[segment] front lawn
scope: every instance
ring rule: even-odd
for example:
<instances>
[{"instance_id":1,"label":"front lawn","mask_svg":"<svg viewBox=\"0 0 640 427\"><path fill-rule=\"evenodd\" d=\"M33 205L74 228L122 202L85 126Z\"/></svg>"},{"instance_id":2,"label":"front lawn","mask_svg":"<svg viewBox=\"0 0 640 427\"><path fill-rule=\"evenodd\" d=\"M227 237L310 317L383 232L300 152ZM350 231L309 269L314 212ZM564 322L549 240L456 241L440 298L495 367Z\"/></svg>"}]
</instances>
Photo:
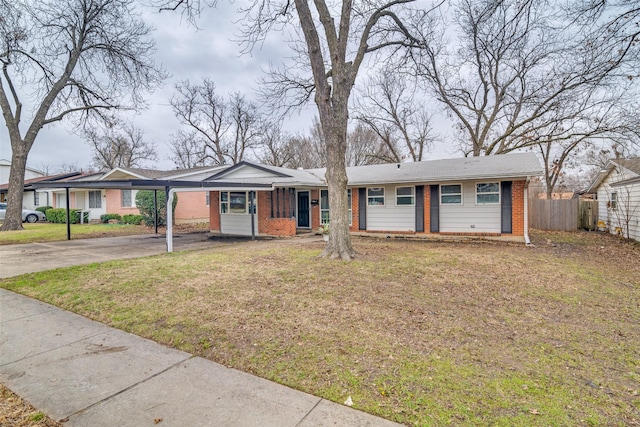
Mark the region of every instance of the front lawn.
<instances>
[{"instance_id":1,"label":"front lawn","mask_svg":"<svg viewBox=\"0 0 640 427\"><path fill-rule=\"evenodd\" d=\"M0 286L29 295L114 326L212 360L343 404L350 395L356 408L406 424L420 426L581 426L586 425L627 426L640 425L640 246L607 235L592 233L535 233L532 249L520 244L488 242L450 243L364 238L353 238L359 258L349 263L317 259L323 242L259 241L216 249L68 268L2 280Z\"/></svg>"},{"instance_id":2,"label":"front lawn","mask_svg":"<svg viewBox=\"0 0 640 427\"><path fill-rule=\"evenodd\" d=\"M67 231L66 224L50 223L23 223L24 230L10 231L6 231L0 232L0 245L12 244L33 243L67 240ZM119 224L71 224L71 239L134 235L152 232L153 231L143 226Z\"/></svg>"}]
</instances>

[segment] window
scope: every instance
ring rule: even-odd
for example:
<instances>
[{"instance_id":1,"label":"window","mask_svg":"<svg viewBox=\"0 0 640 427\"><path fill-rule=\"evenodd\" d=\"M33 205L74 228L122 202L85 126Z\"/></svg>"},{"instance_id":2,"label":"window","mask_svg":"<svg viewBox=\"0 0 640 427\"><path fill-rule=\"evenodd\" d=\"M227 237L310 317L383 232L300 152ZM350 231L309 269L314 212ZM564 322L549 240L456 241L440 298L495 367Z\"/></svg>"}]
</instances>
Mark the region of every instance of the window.
<instances>
[{"instance_id":1,"label":"window","mask_svg":"<svg viewBox=\"0 0 640 427\"><path fill-rule=\"evenodd\" d=\"M39 194L36 190L34 193L34 206L40 206L39 201Z\"/></svg>"},{"instance_id":2,"label":"window","mask_svg":"<svg viewBox=\"0 0 640 427\"><path fill-rule=\"evenodd\" d=\"M496 204L500 202L500 182L493 182L489 183L476 183L476 204Z\"/></svg>"},{"instance_id":3,"label":"window","mask_svg":"<svg viewBox=\"0 0 640 427\"><path fill-rule=\"evenodd\" d=\"M224 214L226 213L241 214L246 214L248 211L247 206L247 202L248 198L246 192L220 192L220 212Z\"/></svg>"},{"instance_id":4,"label":"window","mask_svg":"<svg viewBox=\"0 0 640 427\"><path fill-rule=\"evenodd\" d=\"M614 210L617 209L617 203L618 201L617 192L613 192L611 193L610 208Z\"/></svg>"},{"instance_id":5,"label":"window","mask_svg":"<svg viewBox=\"0 0 640 427\"><path fill-rule=\"evenodd\" d=\"M321 224L329 224L329 203L328 190L320 190L320 210ZM348 189L347 192L348 201L347 201L349 208L349 224L352 225L352 194L351 189Z\"/></svg>"},{"instance_id":6,"label":"window","mask_svg":"<svg viewBox=\"0 0 640 427\"><path fill-rule=\"evenodd\" d=\"M121 190L121 206L124 207L133 207L134 205L133 203L132 190Z\"/></svg>"},{"instance_id":7,"label":"window","mask_svg":"<svg viewBox=\"0 0 640 427\"><path fill-rule=\"evenodd\" d=\"M450 184L448 185L441 185L440 189L441 197L441 204L462 204L462 184Z\"/></svg>"},{"instance_id":8,"label":"window","mask_svg":"<svg viewBox=\"0 0 640 427\"><path fill-rule=\"evenodd\" d=\"M102 199L101 194L101 190L97 190L95 191L89 191L89 209L99 209L102 207L101 204Z\"/></svg>"},{"instance_id":9,"label":"window","mask_svg":"<svg viewBox=\"0 0 640 427\"><path fill-rule=\"evenodd\" d=\"M384 187L378 187L376 188L367 188L367 200L368 198L367 204L371 206L385 206L384 191Z\"/></svg>"},{"instance_id":10,"label":"window","mask_svg":"<svg viewBox=\"0 0 640 427\"><path fill-rule=\"evenodd\" d=\"M210 192L207 191L205 194L205 204L206 206L210 206Z\"/></svg>"},{"instance_id":11,"label":"window","mask_svg":"<svg viewBox=\"0 0 640 427\"><path fill-rule=\"evenodd\" d=\"M411 205L411 206L415 204L415 187L396 187L396 205L399 206L407 205Z\"/></svg>"}]
</instances>

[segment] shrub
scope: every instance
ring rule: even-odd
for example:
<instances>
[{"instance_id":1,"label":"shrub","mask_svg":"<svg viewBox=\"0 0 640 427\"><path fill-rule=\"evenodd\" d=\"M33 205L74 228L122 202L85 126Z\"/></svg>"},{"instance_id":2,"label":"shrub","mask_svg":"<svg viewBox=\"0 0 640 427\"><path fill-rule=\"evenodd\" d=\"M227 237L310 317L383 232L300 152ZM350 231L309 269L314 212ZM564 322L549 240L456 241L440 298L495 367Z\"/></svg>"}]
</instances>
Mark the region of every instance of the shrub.
<instances>
[{"instance_id":1,"label":"shrub","mask_svg":"<svg viewBox=\"0 0 640 427\"><path fill-rule=\"evenodd\" d=\"M66 223L66 209L62 208L51 208L45 211L45 215L48 221L52 223ZM69 219L70 223L75 224L80 222L80 214L81 210L75 209L70 211ZM88 222L89 218L88 212L85 212L85 222Z\"/></svg>"},{"instance_id":2,"label":"shrub","mask_svg":"<svg viewBox=\"0 0 640 427\"><path fill-rule=\"evenodd\" d=\"M150 190L139 190L136 195L136 204L143 218L145 225L150 226L154 225L154 191ZM165 193L159 191L157 194L158 216L158 225L162 226L166 225L166 197ZM178 198L175 194L174 197L172 207L172 212L175 212L175 208L177 203Z\"/></svg>"},{"instance_id":3,"label":"shrub","mask_svg":"<svg viewBox=\"0 0 640 427\"><path fill-rule=\"evenodd\" d=\"M125 224L129 224L138 225L142 223L144 219L143 215L129 214L127 214L122 217L122 222Z\"/></svg>"},{"instance_id":4,"label":"shrub","mask_svg":"<svg viewBox=\"0 0 640 427\"><path fill-rule=\"evenodd\" d=\"M110 214L104 214L100 216L100 219L102 223L108 223L109 221L114 219L119 221L119 223L122 219L121 215L116 213L112 213Z\"/></svg>"},{"instance_id":5,"label":"shrub","mask_svg":"<svg viewBox=\"0 0 640 427\"><path fill-rule=\"evenodd\" d=\"M51 207L53 206L43 206L41 207L36 207L35 210L44 213L46 216L46 211L53 208Z\"/></svg>"}]
</instances>

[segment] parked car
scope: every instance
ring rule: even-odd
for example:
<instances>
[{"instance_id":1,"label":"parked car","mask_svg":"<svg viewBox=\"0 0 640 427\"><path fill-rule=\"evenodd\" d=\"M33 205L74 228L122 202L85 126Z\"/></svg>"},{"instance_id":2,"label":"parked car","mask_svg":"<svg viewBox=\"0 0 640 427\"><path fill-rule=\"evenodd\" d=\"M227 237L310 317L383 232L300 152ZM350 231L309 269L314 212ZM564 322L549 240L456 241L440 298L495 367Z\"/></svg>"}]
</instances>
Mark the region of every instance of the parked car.
<instances>
[{"instance_id":1,"label":"parked car","mask_svg":"<svg viewBox=\"0 0 640 427\"><path fill-rule=\"evenodd\" d=\"M39 211L24 209L22 211L22 221L25 222L34 223L40 221L46 221L45 214ZM7 203L0 203L0 221L3 221L5 217L7 208Z\"/></svg>"}]
</instances>

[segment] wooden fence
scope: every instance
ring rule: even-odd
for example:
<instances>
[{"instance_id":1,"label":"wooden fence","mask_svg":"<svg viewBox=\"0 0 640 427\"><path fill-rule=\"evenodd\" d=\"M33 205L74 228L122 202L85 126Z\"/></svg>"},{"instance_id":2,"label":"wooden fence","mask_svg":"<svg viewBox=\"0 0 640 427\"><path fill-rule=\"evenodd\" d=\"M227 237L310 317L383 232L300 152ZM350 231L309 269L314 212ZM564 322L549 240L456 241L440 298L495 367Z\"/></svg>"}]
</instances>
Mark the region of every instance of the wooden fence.
<instances>
[{"instance_id":1,"label":"wooden fence","mask_svg":"<svg viewBox=\"0 0 640 427\"><path fill-rule=\"evenodd\" d=\"M597 201L593 200L580 200L576 199L564 200L550 200L535 198L529 198L529 227L542 230L555 230L574 231L580 229L595 230L597 223Z\"/></svg>"}]
</instances>

